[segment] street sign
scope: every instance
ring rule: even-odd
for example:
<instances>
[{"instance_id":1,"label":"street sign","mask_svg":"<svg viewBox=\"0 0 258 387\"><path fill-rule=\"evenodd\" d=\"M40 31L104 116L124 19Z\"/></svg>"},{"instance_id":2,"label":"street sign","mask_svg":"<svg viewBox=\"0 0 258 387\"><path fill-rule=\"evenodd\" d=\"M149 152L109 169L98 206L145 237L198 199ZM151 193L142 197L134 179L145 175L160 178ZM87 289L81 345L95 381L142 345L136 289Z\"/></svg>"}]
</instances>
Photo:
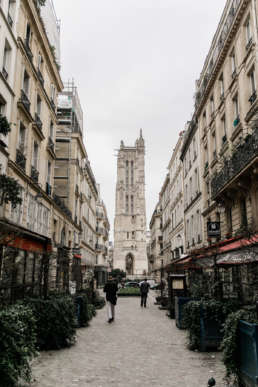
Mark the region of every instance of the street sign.
<instances>
[{"instance_id":1,"label":"street sign","mask_svg":"<svg viewBox=\"0 0 258 387\"><path fill-rule=\"evenodd\" d=\"M221 236L220 223L220 222L216 221L218 222L207 222L207 231L208 237L219 237Z\"/></svg>"}]
</instances>

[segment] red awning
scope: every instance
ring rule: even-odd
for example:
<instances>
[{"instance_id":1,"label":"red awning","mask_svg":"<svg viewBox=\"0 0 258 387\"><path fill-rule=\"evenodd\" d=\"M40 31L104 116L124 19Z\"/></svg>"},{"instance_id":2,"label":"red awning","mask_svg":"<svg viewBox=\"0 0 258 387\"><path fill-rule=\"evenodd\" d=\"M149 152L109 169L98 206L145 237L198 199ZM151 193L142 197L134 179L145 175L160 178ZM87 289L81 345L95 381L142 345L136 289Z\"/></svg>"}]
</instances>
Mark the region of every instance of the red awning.
<instances>
[{"instance_id":1,"label":"red awning","mask_svg":"<svg viewBox=\"0 0 258 387\"><path fill-rule=\"evenodd\" d=\"M74 258L78 258L81 259L83 257L79 254L74 254Z\"/></svg>"}]
</instances>

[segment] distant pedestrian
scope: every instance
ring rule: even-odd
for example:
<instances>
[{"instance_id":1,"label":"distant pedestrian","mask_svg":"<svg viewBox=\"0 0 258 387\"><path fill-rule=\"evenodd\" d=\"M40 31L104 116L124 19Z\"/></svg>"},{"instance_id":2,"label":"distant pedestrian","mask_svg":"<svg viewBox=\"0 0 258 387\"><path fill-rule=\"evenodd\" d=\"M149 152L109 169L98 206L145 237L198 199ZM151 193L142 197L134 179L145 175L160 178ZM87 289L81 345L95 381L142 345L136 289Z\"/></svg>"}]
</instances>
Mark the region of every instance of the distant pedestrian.
<instances>
[{"instance_id":1,"label":"distant pedestrian","mask_svg":"<svg viewBox=\"0 0 258 387\"><path fill-rule=\"evenodd\" d=\"M111 277L109 277L108 281L105 285L104 287L104 291L106 294L107 305L108 323L110 323L114 321L115 317L115 307L117 300L117 296L116 294L118 290L117 282Z\"/></svg>"},{"instance_id":2,"label":"distant pedestrian","mask_svg":"<svg viewBox=\"0 0 258 387\"><path fill-rule=\"evenodd\" d=\"M144 307L146 308L146 303L148 295L148 293L150 286L148 282L147 283L147 279L143 279L145 280L140 284L141 303L141 307L145 306Z\"/></svg>"}]
</instances>

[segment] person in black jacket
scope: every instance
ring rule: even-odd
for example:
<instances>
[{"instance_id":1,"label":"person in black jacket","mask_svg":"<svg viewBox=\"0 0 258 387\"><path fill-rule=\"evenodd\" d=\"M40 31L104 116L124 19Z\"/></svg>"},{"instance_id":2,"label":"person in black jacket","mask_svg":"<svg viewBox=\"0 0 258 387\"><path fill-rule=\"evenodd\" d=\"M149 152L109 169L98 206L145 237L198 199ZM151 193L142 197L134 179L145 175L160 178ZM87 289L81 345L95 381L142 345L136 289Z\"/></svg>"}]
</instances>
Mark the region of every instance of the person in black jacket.
<instances>
[{"instance_id":1,"label":"person in black jacket","mask_svg":"<svg viewBox=\"0 0 258 387\"><path fill-rule=\"evenodd\" d=\"M147 279L145 279L140 285L141 301L141 307L145 306L144 307L146 308L146 304L149 288L150 286L148 282L147 283Z\"/></svg>"},{"instance_id":2,"label":"person in black jacket","mask_svg":"<svg viewBox=\"0 0 258 387\"><path fill-rule=\"evenodd\" d=\"M116 294L118 290L118 287L116 281L114 281L112 277L109 277L108 281L105 285L104 287L104 291L106 294L107 306L108 322L110 323L114 321L115 317L115 307L117 300L117 296Z\"/></svg>"}]
</instances>

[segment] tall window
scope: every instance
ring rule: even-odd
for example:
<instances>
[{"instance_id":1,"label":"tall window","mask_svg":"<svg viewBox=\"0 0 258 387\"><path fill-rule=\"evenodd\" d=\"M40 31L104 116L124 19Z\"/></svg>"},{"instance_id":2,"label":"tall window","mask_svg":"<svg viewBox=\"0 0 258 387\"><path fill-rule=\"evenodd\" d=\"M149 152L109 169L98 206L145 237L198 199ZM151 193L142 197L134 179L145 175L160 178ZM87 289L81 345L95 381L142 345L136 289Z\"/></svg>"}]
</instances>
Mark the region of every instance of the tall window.
<instances>
[{"instance_id":1,"label":"tall window","mask_svg":"<svg viewBox=\"0 0 258 387\"><path fill-rule=\"evenodd\" d=\"M214 132L212 134L212 138L213 154L213 158L215 159L217 155L216 142L216 134L214 129Z\"/></svg>"},{"instance_id":2,"label":"tall window","mask_svg":"<svg viewBox=\"0 0 258 387\"><path fill-rule=\"evenodd\" d=\"M35 141L34 140L33 153L32 166L35 168L37 168L38 164L39 151L39 147L37 142Z\"/></svg>"},{"instance_id":3,"label":"tall window","mask_svg":"<svg viewBox=\"0 0 258 387\"><path fill-rule=\"evenodd\" d=\"M247 216L246 202L245 198L242 198L240 201L241 218L241 225L242 227L246 227L248 223Z\"/></svg>"},{"instance_id":4,"label":"tall window","mask_svg":"<svg viewBox=\"0 0 258 387\"><path fill-rule=\"evenodd\" d=\"M50 97L53 102L55 101L56 91L54 84L51 84L51 96Z\"/></svg>"},{"instance_id":5,"label":"tall window","mask_svg":"<svg viewBox=\"0 0 258 387\"><path fill-rule=\"evenodd\" d=\"M222 73L219 79L220 87L220 95L222 99L224 96L224 78Z\"/></svg>"},{"instance_id":6,"label":"tall window","mask_svg":"<svg viewBox=\"0 0 258 387\"><path fill-rule=\"evenodd\" d=\"M235 74L236 72L236 60L235 51L233 50L231 54L231 60L232 74Z\"/></svg>"},{"instance_id":7,"label":"tall window","mask_svg":"<svg viewBox=\"0 0 258 387\"><path fill-rule=\"evenodd\" d=\"M48 161L47 170L47 183L50 184L51 184L51 163L52 162Z\"/></svg>"},{"instance_id":8,"label":"tall window","mask_svg":"<svg viewBox=\"0 0 258 387\"><path fill-rule=\"evenodd\" d=\"M126 185L128 188L129 184L129 162L130 161L126 160Z\"/></svg>"},{"instance_id":9,"label":"tall window","mask_svg":"<svg viewBox=\"0 0 258 387\"><path fill-rule=\"evenodd\" d=\"M50 137L53 141L54 133L54 126L52 120L50 123L50 127L49 134Z\"/></svg>"},{"instance_id":10,"label":"tall window","mask_svg":"<svg viewBox=\"0 0 258 387\"><path fill-rule=\"evenodd\" d=\"M23 153L25 152L25 143L26 129L22 123L20 123L19 137L19 141L18 146L20 151Z\"/></svg>"},{"instance_id":11,"label":"tall window","mask_svg":"<svg viewBox=\"0 0 258 387\"><path fill-rule=\"evenodd\" d=\"M227 136L226 121L226 116L224 115L221 120L222 128L222 143L226 142Z\"/></svg>"},{"instance_id":12,"label":"tall window","mask_svg":"<svg viewBox=\"0 0 258 387\"><path fill-rule=\"evenodd\" d=\"M135 196L131 195L131 213L133 216L134 212L134 197Z\"/></svg>"},{"instance_id":13,"label":"tall window","mask_svg":"<svg viewBox=\"0 0 258 387\"><path fill-rule=\"evenodd\" d=\"M39 51L38 58L38 70L42 72L43 66L43 58L40 52Z\"/></svg>"},{"instance_id":14,"label":"tall window","mask_svg":"<svg viewBox=\"0 0 258 387\"><path fill-rule=\"evenodd\" d=\"M129 198L127 194L126 197L126 213L129 213Z\"/></svg>"},{"instance_id":15,"label":"tall window","mask_svg":"<svg viewBox=\"0 0 258 387\"><path fill-rule=\"evenodd\" d=\"M28 97L29 91L29 84L30 78L26 70L24 71L23 86L23 90Z\"/></svg>"},{"instance_id":16,"label":"tall window","mask_svg":"<svg viewBox=\"0 0 258 387\"><path fill-rule=\"evenodd\" d=\"M26 30L26 36L25 40L27 45L30 46L32 35L30 24L28 22Z\"/></svg>"},{"instance_id":17,"label":"tall window","mask_svg":"<svg viewBox=\"0 0 258 387\"><path fill-rule=\"evenodd\" d=\"M204 111L203 116L203 123L204 129L207 125L207 122L206 111Z\"/></svg>"},{"instance_id":18,"label":"tall window","mask_svg":"<svg viewBox=\"0 0 258 387\"><path fill-rule=\"evenodd\" d=\"M251 95L253 95L256 91L255 75L255 72L253 68L249 75L251 90Z\"/></svg>"},{"instance_id":19,"label":"tall window","mask_svg":"<svg viewBox=\"0 0 258 387\"><path fill-rule=\"evenodd\" d=\"M134 163L135 162L131 161L131 185L135 184L134 183Z\"/></svg>"},{"instance_id":20,"label":"tall window","mask_svg":"<svg viewBox=\"0 0 258 387\"><path fill-rule=\"evenodd\" d=\"M11 47L6 39L5 43L4 52L3 62L3 66L2 73L5 79L8 79L8 72L10 68L11 56Z\"/></svg>"},{"instance_id":21,"label":"tall window","mask_svg":"<svg viewBox=\"0 0 258 387\"><path fill-rule=\"evenodd\" d=\"M211 114L213 114L215 110L214 99L214 98L212 95L210 99L210 104Z\"/></svg>"},{"instance_id":22,"label":"tall window","mask_svg":"<svg viewBox=\"0 0 258 387\"><path fill-rule=\"evenodd\" d=\"M233 100L233 104L234 108L235 119L237 119L239 116L239 106L238 95L236 95Z\"/></svg>"},{"instance_id":23,"label":"tall window","mask_svg":"<svg viewBox=\"0 0 258 387\"><path fill-rule=\"evenodd\" d=\"M41 97L40 99L39 95L37 95L37 101L36 112L39 118L41 114L41 108L42 104Z\"/></svg>"}]
</instances>

